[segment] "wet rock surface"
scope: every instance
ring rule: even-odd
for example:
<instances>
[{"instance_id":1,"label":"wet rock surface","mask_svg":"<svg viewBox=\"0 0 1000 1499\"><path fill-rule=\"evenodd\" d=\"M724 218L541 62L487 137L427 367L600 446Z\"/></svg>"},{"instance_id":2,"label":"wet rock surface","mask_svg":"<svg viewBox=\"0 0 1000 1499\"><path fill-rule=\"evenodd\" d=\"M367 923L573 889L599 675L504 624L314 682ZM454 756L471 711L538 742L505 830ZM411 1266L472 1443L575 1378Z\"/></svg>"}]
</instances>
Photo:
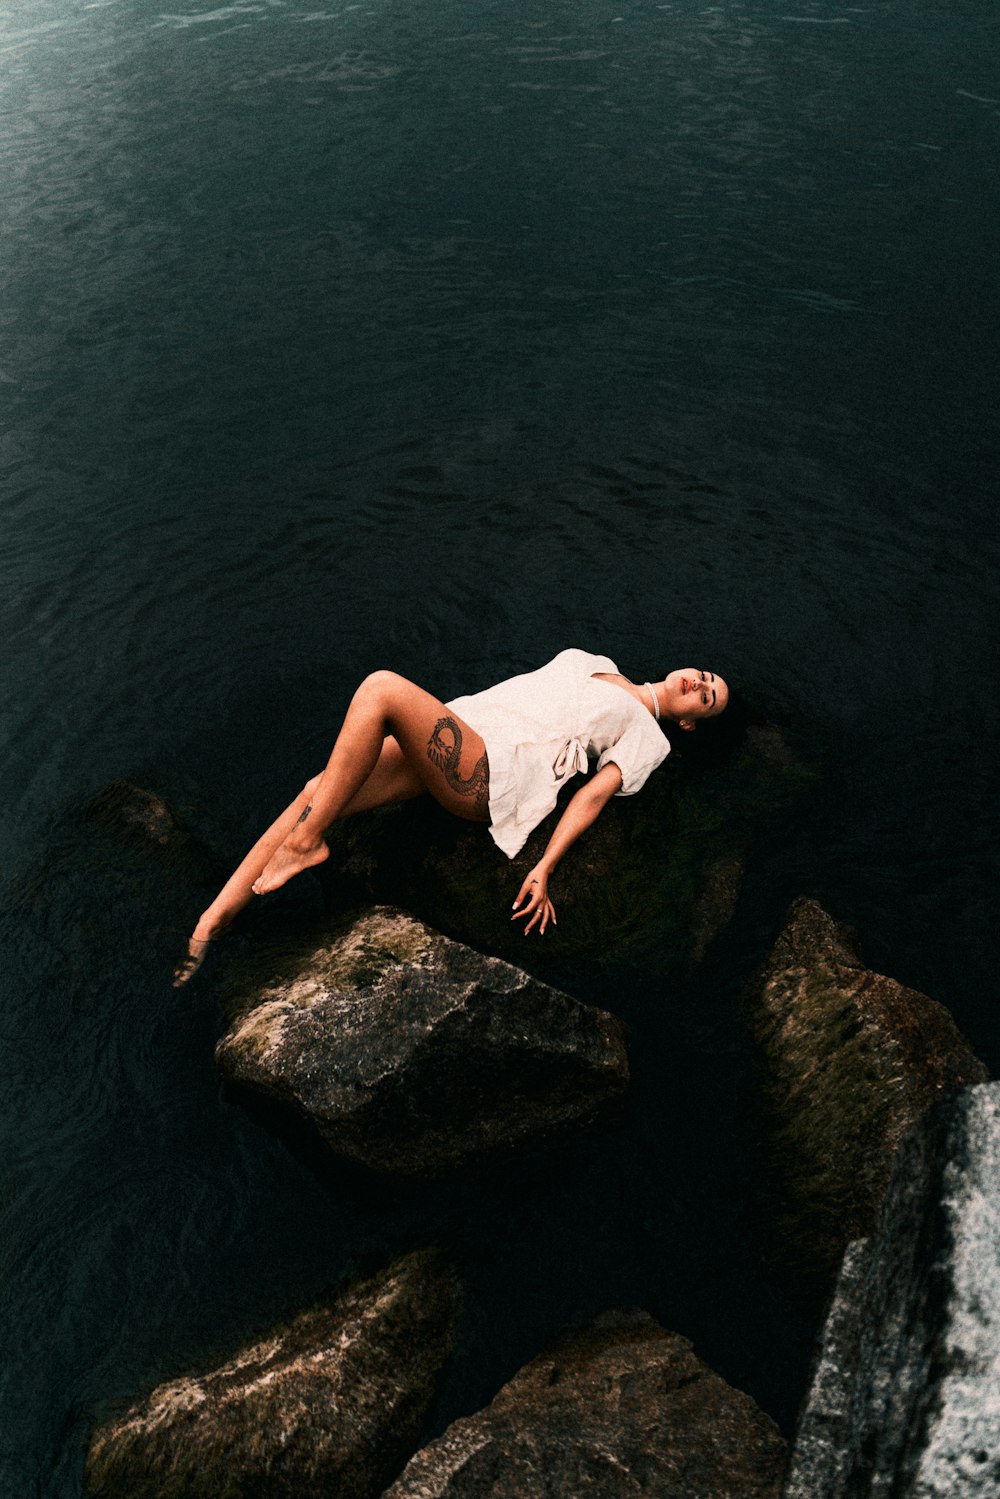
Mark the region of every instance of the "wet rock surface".
<instances>
[{"instance_id":1,"label":"wet rock surface","mask_svg":"<svg viewBox=\"0 0 1000 1499\"><path fill-rule=\"evenodd\" d=\"M417 1251L398 1260L382 1272L357 1284L329 1305L314 1307L210 1372L165 1383L125 1415L98 1428L89 1445L86 1468L86 1493L105 1499L213 1499L252 1495L257 1499L298 1499L305 1495L331 1493L342 1499L375 1499L413 1449L451 1349L458 1291L449 1272L435 1251Z\"/></svg>"},{"instance_id":2,"label":"wet rock surface","mask_svg":"<svg viewBox=\"0 0 1000 1499\"><path fill-rule=\"evenodd\" d=\"M335 1152L379 1170L434 1175L489 1150L505 1148L587 1118L628 1084L624 1026L614 1016L578 1002L504 962L475 953L395 909L383 907L364 913L310 952L278 983L244 995L240 1014L218 1044L215 1057L224 1076L286 1102L308 1117Z\"/></svg>"},{"instance_id":3,"label":"wet rock surface","mask_svg":"<svg viewBox=\"0 0 1000 1499\"><path fill-rule=\"evenodd\" d=\"M849 1248L823 1335L811 1388L800 1422L784 1499L957 1499L995 1499L1000 1490L1000 1083L970 1088L937 1106L915 1126L896 1156L890 1184L872 1239Z\"/></svg>"},{"instance_id":4,"label":"wet rock surface","mask_svg":"<svg viewBox=\"0 0 1000 1499\"><path fill-rule=\"evenodd\" d=\"M870 1234L898 1145L912 1123L937 1101L964 1086L986 1080L987 1074L945 1008L921 993L863 966L853 932L833 920L814 900L797 900L750 996L750 1016L755 1038L765 1058L769 1098L777 1119L775 1145L793 1207L787 1227L802 1253L821 1267L835 1265L848 1241Z\"/></svg>"},{"instance_id":5,"label":"wet rock surface","mask_svg":"<svg viewBox=\"0 0 1000 1499\"><path fill-rule=\"evenodd\" d=\"M384 1499L522 1499L526 1495L602 1496L669 1495L671 1499L778 1499L787 1448L776 1427L748 1396L736 1391L698 1359L687 1339L664 1329L642 1311L607 1313L588 1329L574 1333L524 1367L482 1412L460 1420L412 1459Z\"/></svg>"},{"instance_id":6,"label":"wet rock surface","mask_svg":"<svg viewBox=\"0 0 1000 1499\"><path fill-rule=\"evenodd\" d=\"M756 837L767 831L771 838L811 784L811 776L795 762L777 731L761 725L748 733L739 750L720 765L703 765L682 749L673 752L635 797L612 799L592 828L569 851L553 877L551 892L560 920L540 942L525 943L518 926L510 923L510 906L526 874L539 859L568 798L535 830L516 859L510 862L482 827L448 816L428 798L336 824L328 834L332 855L319 872L331 904L397 903L452 937L515 962L524 963L528 946L532 968L541 973L549 963L574 976L629 966L657 976L681 974L701 958L731 918ZM576 777L566 795L584 782Z\"/></svg>"}]
</instances>

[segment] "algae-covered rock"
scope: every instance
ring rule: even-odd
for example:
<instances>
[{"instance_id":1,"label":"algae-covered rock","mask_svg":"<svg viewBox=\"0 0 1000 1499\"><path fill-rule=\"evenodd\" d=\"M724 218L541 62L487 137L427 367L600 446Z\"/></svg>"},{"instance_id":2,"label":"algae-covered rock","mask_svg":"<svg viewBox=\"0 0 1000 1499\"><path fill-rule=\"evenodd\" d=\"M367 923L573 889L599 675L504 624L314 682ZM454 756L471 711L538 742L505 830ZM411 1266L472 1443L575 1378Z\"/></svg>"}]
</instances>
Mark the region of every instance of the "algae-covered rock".
<instances>
[{"instance_id":1,"label":"algae-covered rock","mask_svg":"<svg viewBox=\"0 0 1000 1499\"><path fill-rule=\"evenodd\" d=\"M798 1243L821 1267L835 1263L848 1241L869 1234L887 1182L894 1153L909 1126L940 1097L988 1076L944 1007L919 992L864 967L852 933L832 919L815 901L797 900L771 954L754 984L750 1002L751 1023L766 1065L766 1087L778 1122L775 1143L793 1207L791 1228Z\"/></svg>"},{"instance_id":2,"label":"algae-covered rock","mask_svg":"<svg viewBox=\"0 0 1000 1499\"><path fill-rule=\"evenodd\" d=\"M568 1337L524 1367L484 1410L458 1421L412 1459L384 1499L516 1499L543 1494L616 1499L620 1496L664 1495L674 1499L778 1499L787 1447L774 1424L747 1395L735 1390L698 1359L689 1342L641 1312L617 1312Z\"/></svg>"},{"instance_id":3,"label":"algae-covered rock","mask_svg":"<svg viewBox=\"0 0 1000 1499\"><path fill-rule=\"evenodd\" d=\"M340 1499L375 1499L414 1447L451 1350L458 1292L452 1276L434 1250L407 1254L380 1273L353 1286L331 1304L313 1307L212 1371L163 1384L124 1415L97 1428L90 1441L86 1464L86 1491L97 1499L299 1499L304 1495L335 1494Z\"/></svg>"},{"instance_id":4,"label":"algae-covered rock","mask_svg":"<svg viewBox=\"0 0 1000 1499\"><path fill-rule=\"evenodd\" d=\"M446 938L398 910L382 907L368 912L307 953L283 980L246 993L239 1016L218 1044L215 1058L224 1076L291 1104L308 1117L334 1151L378 1170L433 1175L497 1147L506 1147L585 1118L628 1084L624 1026L613 1016L577 1001L500 960L483 956Z\"/></svg>"},{"instance_id":5,"label":"algae-covered rock","mask_svg":"<svg viewBox=\"0 0 1000 1499\"><path fill-rule=\"evenodd\" d=\"M656 975L681 973L701 957L731 916L755 839L784 822L812 779L790 755L776 730L762 727L750 731L725 765L699 765L681 752L672 753L636 796L614 798L561 862L550 886L560 922L539 942L532 936L530 962L579 960L590 971L631 966ZM351 819L330 829L331 858L320 870L332 903L384 901L399 904L453 937L514 961L527 961L521 928L510 921L511 904L526 873L540 857L568 797L584 782L576 777L556 810L534 832L513 862L498 849L483 826L451 818L428 799Z\"/></svg>"},{"instance_id":6,"label":"algae-covered rock","mask_svg":"<svg viewBox=\"0 0 1000 1499\"><path fill-rule=\"evenodd\" d=\"M850 1245L823 1334L809 1392L798 1427L784 1499L995 1499L1000 1492L1000 1084L969 1088L942 1102L914 1125L895 1158L889 1187L871 1239Z\"/></svg>"}]
</instances>

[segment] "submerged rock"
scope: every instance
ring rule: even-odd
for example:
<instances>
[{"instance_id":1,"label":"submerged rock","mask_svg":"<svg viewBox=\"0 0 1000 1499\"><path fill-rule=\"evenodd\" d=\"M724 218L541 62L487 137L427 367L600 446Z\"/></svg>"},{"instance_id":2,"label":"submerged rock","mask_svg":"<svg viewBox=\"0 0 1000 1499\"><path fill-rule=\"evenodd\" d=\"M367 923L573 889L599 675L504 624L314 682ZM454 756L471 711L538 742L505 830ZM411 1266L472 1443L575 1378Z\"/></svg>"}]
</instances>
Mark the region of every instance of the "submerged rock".
<instances>
[{"instance_id":1,"label":"submerged rock","mask_svg":"<svg viewBox=\"0 0 1000 1499\"><path fill-rule=\"evenodd\" d=\"M375 1499L413 1449L451 1351L458 1295L456 1284L435 1251L419 1251L403 1257L380 1273L355 1285L332 1304L312 1308L210 1372L161 1385L145 1401L95 1431L88 1449L85 1478L87 1493L98 1499L214 1499L250 1495L258 1499L300 1499L304 1495L335 1493L338 1499Z\"/></svg>"},{"instance_id":2,"label":"submerged rock","mask_svg":"<svg viewBox=\"0 0 1000 1499\"><path fill-rule=\"evenodd\" d=\"M379 1170L434 1175L482 1152L511 1145L587 1117L627 1086L628 1074L624 1027L614 1016L580 1003L498 959L485 957L444 937L400 911L383 907L366 913L311 952L282 981L247 995L242 1013L217 1045L216 1060L224 1076L291 1104L308 1117L334 1151Z\"/></svg>"},{"instance_id":3,"label":"submerged rock","mask_svg":"<svg viewBox=\"0 0 1000 1499\"><path fill-rule=\"evenodd\" d=\"M811 782L811 776L793 760L776 730L761 727L751 730L726 765L701 766L679 751L671 754L635 797L613 798L587 833L569 851L553 877L552 894L560 922L540 941L525 942L519 926L510 922L510 906L527 872L539 859L566 801L538 827L513 862L496 847L485 828L450 817L428 799L353 818L330 829L331 857L319 871L332 905L388 901L404 907L451 937L542 971L549 962L587 974L630 966L655 975L680 975L701 958L732 915L755 838L788 822L789 811Z\"/></svg>"},{"instance_id":4,"label":"submerged rock","mask_svg":"<svg viewBox=\"0 0 1000 1499\"><path fill-rule=\"evenodd\" d=\"M970 1088L942 1103L916 1125L897 1153L889 1188L872 1239L850 1245L821 1341L811 1386L799 1425L784 1499L956 1499L995 1499L1000 1492L1000 1083Z\"/></svg>"},{"instance_id":5,"label":"submerged rock","mask_svg":"<svg viewBox=\"0 0 1000 1499\"><path fill-rule=\"evenodd\" d=\"M688 1340L661 1327L643 1312L618 1312L602 1317L593 1327L572 1334L524 1367L482 1412L460 1420L411 1460L384 1499L518 1499L537 1494L614 1499L618 1496L669 1495L671 1499L778 1499L787 1448L774 1423L744 1394L731 1387L696 1357Z\"/></svg>"},{"instance_id":6,"label":"submerged rock","mask_svg":"<svg viewBox=\"0 0 1000 1499\"><path fill-rule=\"evenodd\" d=\"M786 924L754 987L750 1005L752 1028L766 1061L768 1093L779 1122L775 1141L793 1208L789 1227L796 1241L821 1267L835 1264L848 1241L870 1234L897 1147L911 1124L941 1097L988 1076L944 1007L914 989L863 967L852 932L834 921L815 901L801 899L793 905Z\"/></svg>"},{"instance_id":7,"label":"submerged rock","mask_svg":"<svg viewBox=\"0 0 1000 1499\"><path fill-rule=\"evenodd\" d=\"M117 848L130 847L136 856L159 863L169 862L176 876L198 882L217 880L224 869L223 863L188 829L167 800L157 792L122 778L110 783L92 796L82 808L81 826L86 829L91 850L94 846L93 834L98 834L103 841L116 844Z\"/></svg>"},{"instance_id":8,"label":"submerged rock","mask_svg":"<svg viewBox=\"0 0 1000 1499\"><path fill-rule=\"evenodd\" d=\"M36 856L10 884L6 894L7 912L22 928L27 951L31 949L34 980L42 990L57 989L81 996L79 1003L90 1004L89 996L105 989L108 981L108 955L113 953L119 971L168 976L207 892L225 879L225 868L157 792L122 779L108 785L84 802L74 801L61 808Z\"/></svg>"},{"instance_id":9,"label":"submerged rock","mask_svg":"<svg viewBox=\"0 0 1000 1499\"><path fill-rule=\"evenodd\" d=\"M99 824L108 830L131 831L151 842L164 847L184 848L191 840L189 835L163 797L153 791L126 780L118 780L103 788L90 799L84 809L84 816L94 824Z\"/></svg>"}]
</instances>

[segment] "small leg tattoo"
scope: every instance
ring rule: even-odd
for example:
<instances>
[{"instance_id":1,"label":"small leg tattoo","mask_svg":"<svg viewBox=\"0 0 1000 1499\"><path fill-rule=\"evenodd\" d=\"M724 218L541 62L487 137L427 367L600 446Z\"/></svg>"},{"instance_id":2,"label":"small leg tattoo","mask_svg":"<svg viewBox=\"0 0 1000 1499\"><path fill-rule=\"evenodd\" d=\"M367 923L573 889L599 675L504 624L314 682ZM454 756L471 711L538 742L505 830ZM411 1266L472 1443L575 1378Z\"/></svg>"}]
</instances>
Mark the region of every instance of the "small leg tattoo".
<instances>
[{"instance_id":1,"label":"small leg tattoo","mask_svg":"<svg viewBox=\"0 0 1000 1499\"><path fill-rule=\"evenodd\" d=\"M329 848L320 835L319 841L307 847L296 847L294 839L295 829L306 822L313 809L312 804L307 804L282 844L276 849L251 887L253 894L261 895L277 889L295 875L324 861L329 857Z\"/></svg>"},{"instance_id":2,"label":"small leg tattoo","mask_svg":"<svg viewBox=\"0 0 1000 1499\"><path fill-rule=\"evenodd\" d=\"M463 738L459 724L452 717L445 717L438 721L428 742L427 753L429 758L443 773L448 786L461 796L473 798L477 813L487 817L489 806L489 767L485 751L468 776L464 778L459 770Z\"/></svg>"}]
</instances>

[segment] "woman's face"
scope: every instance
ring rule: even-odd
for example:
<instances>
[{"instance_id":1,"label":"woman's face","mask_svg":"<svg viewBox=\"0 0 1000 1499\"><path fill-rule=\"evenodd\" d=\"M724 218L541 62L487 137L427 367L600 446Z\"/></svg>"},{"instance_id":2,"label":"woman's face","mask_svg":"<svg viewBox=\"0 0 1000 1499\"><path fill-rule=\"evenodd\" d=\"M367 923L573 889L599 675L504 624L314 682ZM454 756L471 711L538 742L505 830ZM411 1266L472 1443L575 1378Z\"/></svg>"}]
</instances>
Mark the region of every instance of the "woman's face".
<instances>
[{"instance_id":1,"label":"woman's face","mask_svg":"<svg viewBox=\"0 0 1000 1499\"><path fill-rule=\"evenodd\" d=\"M664 680L665 716L675 721L684 729L694 729L699 720L715 716L724 710L728 701L729 691L724 679L705 669L689 667L670 672Z\"/></svg>"}]
</instances>

